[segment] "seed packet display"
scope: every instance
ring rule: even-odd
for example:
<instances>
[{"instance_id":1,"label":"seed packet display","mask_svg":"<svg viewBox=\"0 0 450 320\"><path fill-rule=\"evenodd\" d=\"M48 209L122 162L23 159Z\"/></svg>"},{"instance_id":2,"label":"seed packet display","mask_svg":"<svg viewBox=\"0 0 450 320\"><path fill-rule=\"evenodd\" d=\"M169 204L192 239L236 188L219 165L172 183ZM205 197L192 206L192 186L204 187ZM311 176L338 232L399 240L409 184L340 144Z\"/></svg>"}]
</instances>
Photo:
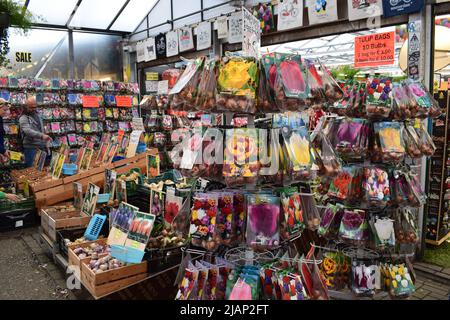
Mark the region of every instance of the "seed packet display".
<instances>
[{"instance_id":1,"label":"seed packet display","mask_svg":"<svg viewBox=\"0 0 450 320\"><path fill-rule=\"evenodd\" d=\"M107 241L108 245L117 245L122 246L125 244L130 228L139 209L125 202L120 202L118 209L113 209L112 214L112 227L109 234Z\"/></svg>"},{"instance_id":2,"label":"seed packet display","mask_svg":"<svg viewBox=\"0 0 450 320\"><path fill-rule=\"evenodd\" d=\"M140 251L144 251L148 242L155 220L155 215L141 212L137 211L130 225L128 234L127 239L125 242L125 246L140 250Z\"/></svg>"},{"instance_id":3,"label":"seed packet display","mask_svg":"<svg viewBox=\"0 0 450 320\"><path fill-rule=\"evenodd\" d=\"M251 194L247 196L247 210L248 214L246 234L247 244L256 247L263 246L270 247L279 245L279 231L280 209L280 204L279 199L280 198L264 194Z\"/></svg>"},{"instance_id":4,"label":"seed packet display","mask_svg":"<svg viewBox=\"0 0 450 320\"><path fill-rule=\"evenodd\" d=\"M88 216L92 216L94 214L98 196L100 189L99 187L91 183L89 183L87 189L82 205L81 209L81 213Z\"/></svg>"},{"instance_id":5,"label":"seed packet display","mask_svg":"<svg viewBox=\"0 0 450 320\"><path fill-rule=\"evenodd\" d=\"M212 251L216 249L220 243L220 238L216 229L216 224L218 204L218 198L217 194L209 194L197 193L193 199L193 206L191 212L191 223L189 232L192 239L192 243L196 246L200 246L208 250Z\"/></svg>"}]
</instances>

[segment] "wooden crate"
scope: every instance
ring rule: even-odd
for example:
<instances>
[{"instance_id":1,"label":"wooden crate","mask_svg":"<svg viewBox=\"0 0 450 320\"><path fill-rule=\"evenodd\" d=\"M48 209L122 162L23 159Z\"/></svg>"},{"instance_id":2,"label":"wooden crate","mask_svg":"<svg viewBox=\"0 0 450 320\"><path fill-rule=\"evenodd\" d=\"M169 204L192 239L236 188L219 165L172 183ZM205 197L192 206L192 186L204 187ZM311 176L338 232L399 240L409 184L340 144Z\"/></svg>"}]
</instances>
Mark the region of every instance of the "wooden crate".
<instances>
[{"instance_id":1,"label":"wooden crate","mask_svg":"<svg viewBox=\"0 0 450 320\"><path fill-rule=\"evenodd\" d=\"M145 261L141 263L126 266L116 269L107 271L97 274L95 273L88 267L89 259L83 259L81 262L81 282L92 295L96 298L104 296L134 284L144 279L148 276L147 271L147 262Z\"/></svg>"},{"instance_id":2,"label":"wooden crate","mask_svg":"<svg viewBox=\"0 0 450 320\"><path fill-rule=\"evenodd\" d=\"M51 208L46 210L41 210L41 225L43 230L47 235L50 239L56 242L57 238L57 230L73 228L78 227L87 227L91 218L90 216L86 216L82 215L80 211L74 211L62 212Z\"/></svg>"},{"instance_id":3,"label":"wooden crate","mask_svg":"<svg viewBox=\"0 0 450 320\"><path fill-rule=\"evenodd\" d=\"M74 253L74 249L79 247L83 247L83 248L87 247L91 244L93 243L97 243L102 245L106 245L107 239L100 239L93 241L89 241L77 244L73 244L68 246L68 265L73 265L79 267L81 267L81 260L83 260L87 259L89 263L90 257L86 257L85 259L81 259Z\"/></svg>"}]
</instances>

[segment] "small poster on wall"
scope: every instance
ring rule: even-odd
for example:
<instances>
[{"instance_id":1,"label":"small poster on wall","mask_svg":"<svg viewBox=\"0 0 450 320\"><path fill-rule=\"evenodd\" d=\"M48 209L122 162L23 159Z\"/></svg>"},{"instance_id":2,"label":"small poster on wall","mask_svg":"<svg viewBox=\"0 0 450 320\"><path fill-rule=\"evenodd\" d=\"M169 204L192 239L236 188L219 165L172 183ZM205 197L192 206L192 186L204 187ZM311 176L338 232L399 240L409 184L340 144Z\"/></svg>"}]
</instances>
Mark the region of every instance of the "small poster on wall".
<instances>
[{"instance_id":1,"label":"small poster on wall","mask_svg":"<svg viewBox=\"0 0 450 320\"><path fill-rule=\"evenodd\" d=\"M225 15L224 17L221 17L217 18L216 23L217 31L218 35L218 39L223 39L228 37L228 19Z\"/></svg>"},{"instance_id":2,"label":"small poster on wall","mask_svg":"<svg viewBox=\"0 0 450 320\"><path fill-rule=\"evenodd\" d=\"M138 64L139 62L143 62L145 59L145 45L143 41L138 41L136 45L137 60Z\"/></svg>"},{"instance_id":3,"label":"small poster on wall","mask_svg":"<svg viewBox=\"0 0 450 320\"><path fill-rule=\"evenodd\" d=\"M303 0L284 0L279 2L278 11L278 21L277 30L286 30L301 27L303 24Z\"/></svg>"},{"instance_id":4,"label":"small poster on wall","mask_svg":"<svg viewBox=\"0 0 450 320\"><path fill-rule=\"evenodd\" d=\"M383 6L381 0L348 0L348 17L349 21L353 21L373 17L377 17L383 15Z\"/></svg>"},{"instance_id":5,"label":"small poster on wall","mask_svg":"<svg viewBox=\"0 0 450 320\"><path fill-rule=\"evenodd\" d=\"M228 41L230 44L242 42L242 12L237 12L232 14L229 18L229 24Z\"/></svg>"},{"instance_id":6,"label":"small poster on wall","mask_svg":"<svg viewBox=\"0 0 450 320\"><path fill-rule=\"evenodd\" d=\"M197 50L202 50L211 47L211 22L203 22L198 25L197 30Z\"/></svg>"},{"instance_id":7,"label":"small poster on wall","mask_svg":"<svg viewBox=\"0 0 450 320\"><path fill-rule=\"evenodd\" d=\"M145 57L145 61L149 61L154 60L157 58L156 53L155 38L152 37L145 40L144 45Z\"/></svg>"},{"instance_id":8,"label":"small poster on wall","mask_svg":"<svg viewBox=\"0 0 450 320\"><path fill-rule=\"evenodd\" d=\"M317 24L326 23L333 21L338 20L337 4L337 0L324 0L320 1L314 0L308 0L307 5L308 5L308 9L309 25Z\"/></svg>"},{"instance_id":9,"label":"small poster on wall","mask_svg":"<svg viewBox=\"0 0 450 320\"><path fill-rule=\"evenodd\" d=\"M189 26L184 28L178 29L179 50L181 52L188 51L194 49L192 30Z\"/></svg>"},{"instance_id":10,"label":"small poster on wall","mask_svg":"<svg viewBox=\"0 0 450 320\"><path fill-rule=\"evenodd\" d=\"M261 33L260 22L251 12L244 8L242 10L243 15L242 34L243 35L242 44L243 55L246 56L258 58L259 56L259 50L261 46Z\"/></svg>"},{"instance_id":11,"label":"small poster on wall","mask_svg":"<svg viewBox=\"0 0 450 320\"><path fill-rule=\"evenodd\" d=\"M178 55L179 51L178 46L178 35L177 31L171 31L166 34L166 48L167 48L166 52L166 56L169 57L175 56Z\"/></svg>"}]
</instances>

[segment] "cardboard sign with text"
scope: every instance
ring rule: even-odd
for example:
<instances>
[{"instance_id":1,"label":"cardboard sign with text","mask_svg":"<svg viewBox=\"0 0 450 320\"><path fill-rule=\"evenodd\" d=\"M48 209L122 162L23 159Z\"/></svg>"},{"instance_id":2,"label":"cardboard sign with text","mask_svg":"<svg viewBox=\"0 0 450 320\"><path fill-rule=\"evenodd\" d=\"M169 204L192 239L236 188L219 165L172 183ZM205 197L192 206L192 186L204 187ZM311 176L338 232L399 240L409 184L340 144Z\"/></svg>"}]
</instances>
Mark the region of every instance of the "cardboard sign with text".
<instances>
[{"instance_id":1,"label":"cardboard sign with text","mask_svg":"<svg viewBox=\"0 0 450 320\"><path fill-rule=\"evenodd\" d=\"M355 53L354 64L355 68L368 67L373 67L385 65L392 65L395 61L395 32L387 32L383 33L378 33L355 37Z\"/></svg>"}]
</instances>

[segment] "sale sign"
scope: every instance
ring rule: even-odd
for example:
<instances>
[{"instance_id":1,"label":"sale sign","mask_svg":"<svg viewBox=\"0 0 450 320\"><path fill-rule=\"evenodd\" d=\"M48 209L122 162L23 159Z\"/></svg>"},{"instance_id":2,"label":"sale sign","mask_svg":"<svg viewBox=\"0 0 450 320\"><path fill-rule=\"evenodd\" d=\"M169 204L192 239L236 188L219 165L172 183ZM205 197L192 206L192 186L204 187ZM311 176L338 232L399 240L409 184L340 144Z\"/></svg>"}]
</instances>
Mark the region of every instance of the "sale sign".
<instances>
[{"instance_id":1,"label":"sale sign","mask_svg":"<svg viewBox=\"0 0 450 320\"><path fill-rule=\"evenodd\" d=\"M354 64L355 68L368 67L372 67L384 65L392 65L395 61L395 32L387 32L383 33L378 33L355 37L355 46L354 53L355 51Z\"/></svg>"}]
</instances>

